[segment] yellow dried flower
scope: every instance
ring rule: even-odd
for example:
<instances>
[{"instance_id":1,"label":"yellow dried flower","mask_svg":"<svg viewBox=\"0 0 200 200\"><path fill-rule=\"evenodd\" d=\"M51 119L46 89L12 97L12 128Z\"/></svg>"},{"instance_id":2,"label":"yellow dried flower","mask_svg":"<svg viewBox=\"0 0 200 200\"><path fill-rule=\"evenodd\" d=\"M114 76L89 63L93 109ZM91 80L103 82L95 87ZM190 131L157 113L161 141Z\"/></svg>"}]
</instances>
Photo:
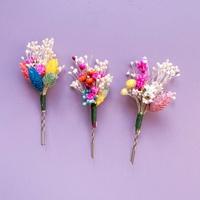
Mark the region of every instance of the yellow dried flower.
<instances>
[{"instance_id":1,"label":"yellow dried flower","mask_svg":"<svg viewBox=\"0 0 200 200\"><path fill-rule=\"evenodd\" d=\"M99 93L98 94L97 93L98 97L95 101L95 104L98 106L99 105L104 101L105 97L103 94Z\"/></svg>"},{"instance_id":2,"label":"yellow dried flower","mask_svg":"<svg viewBox=\"0 0 200 200\"><path fill-rule=\"evenodd\" d=\"M47 63L45 71L46 74L51 73L57 74L58 64L58 60L56 59L52 59Z\"/></svg>"},{"instance_id":3,"label":"yellow dried flower","mask_svg":"<svg viewBox=\"0 0 200 200\"><path fill-rule=\"evenodd\" d=\"M123 88L121 91L121 95L127 95L128 93L128 92L126 88Z\"/></svg>"},{"instance_id":4,"label":"yellow dried flower","mask_svg":"<svg viewBox=\"0 0 200 200\"><path fill-rule=\"evenodd\" d=\"M129 79L126 83L127 89L129 89L127 90L132 89L136 87L136 80L134 79Z\"/></svg>"}]
</instances>

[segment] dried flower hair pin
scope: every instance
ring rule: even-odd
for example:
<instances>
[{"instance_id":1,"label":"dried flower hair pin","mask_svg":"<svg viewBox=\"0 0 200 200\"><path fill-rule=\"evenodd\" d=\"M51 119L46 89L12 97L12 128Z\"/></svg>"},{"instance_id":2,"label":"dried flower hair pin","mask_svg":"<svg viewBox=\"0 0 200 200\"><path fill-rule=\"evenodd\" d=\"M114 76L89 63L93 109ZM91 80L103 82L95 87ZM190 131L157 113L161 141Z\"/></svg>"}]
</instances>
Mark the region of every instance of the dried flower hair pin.
<instances>
[{"instance_id":1,"label":"dried flower hair pin","mask_svg":"<svg viewBox=\"0 0 200 200\"><path fill-rule=\"evenodd\" d=\"M106 73L108 61L106 60L103 62L99 62L98 58L97 60L96 58L96 64L94 68L90 68L91 60L89 65L87 58L87 55L85 55L83 59L82 57L78 58L77 56L71 58L73 59L75 63L75 67L71 66L72 72L67 72L75 78L75 81L74 81L69 85L73 88L80 94L81 94L84 101L82 105L84 106L89 105L91 108L92 133L92 148L91 155L93 159L94 157L94 130L97 126L97 106L101 104L109 93L109 88L110 84L112 81L113 77L108 74L106 76Z\"/></svg>"},{"instance_id":2,"label":"dried flower hair pin","mask_svg":"<svg viewBox=\"0 0 200 200\"><path fill-rule=\"evenodd\" d=\"M38 90L40 94L41 110L41 145L45 145L46 141L45 126L45 122L46 100L46 94L49 87L53 87L56 82L57 78L58 80L58 75L64 67L65 66L59 67L58 66L58 60L53 58L57 56L55 55L52 49L54 42L53 38L49 39L51 40L46 39L42 41L44 43L41 45L37 45L37 41L35 42L28 43L26 53L26 57L28 58L21 57L23 61L23 62L19 64L25 79L31 83L34 88Z\"/></svg>"},{"instance_id":3,"label":"dried flower hair pin","mask_svg":"<svg viewBox=\"0 0 200 200\"><path fill-rule=\"evenodd\" d=\"M133 147L131 161L133 165L136 149L137 141L140 131L143 117L147 110L154 112L160 111L167 107L175 98L175 93L170 92L165 92L163 89L166 85L172 78L180 76L178 66L172 66L172 63L169 63L169 59L161 64L157 62L158 70L154 66L152 69L152 76L150 77L149 69L148 67L147 58L143 56L143 60L140 62L131 62L131 69L126 73L135 79L129 79L126 83L127 88L122 89L121 92L122 95L128 95L135 99L138 107L138 113L135 125L135 134L134 143Z\"/></svg>"}]
</instances>

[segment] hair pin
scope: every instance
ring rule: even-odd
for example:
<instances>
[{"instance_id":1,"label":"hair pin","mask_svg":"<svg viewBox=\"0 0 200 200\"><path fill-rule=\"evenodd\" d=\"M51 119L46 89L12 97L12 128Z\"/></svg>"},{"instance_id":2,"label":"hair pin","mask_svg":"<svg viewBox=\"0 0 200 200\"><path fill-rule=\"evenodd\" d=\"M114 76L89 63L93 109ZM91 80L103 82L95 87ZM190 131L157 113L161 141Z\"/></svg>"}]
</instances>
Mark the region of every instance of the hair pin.
<instances>
[{"instance_id":1,"label":"hair pin","mask_svg":"<svg viewBox=\"0 0 200 200\"><path fill-rule=\"evenodd\" d=\"M22 70L22 75L23 73L25 79L30 82L35 89L39 91L40 95L41 109L41 144L44 145L46 144L45 122L46 102L46 94L49 87L53 87L55 85L57 78L58 80L58 75L64 67L64 64L62 67L58 67L58 60L54 58L56 55L52 50L54 42L54 40L52 37L49 41L48 38L44 40L42 45L37 45L38 41L34 42L28 43L26 53L26 59L23 57L21 57L23 61L24 62L20 63L20 67Z\"/></svg>"},{"instance_id":2,"label":"hair pin","mask_svg":"<svg viewBox=\"0 0 200 200\"><path fill-rule=\"evenodd\" d=\"M110 84L112 81L113 77L106 73L108 62L106 59L103 63L98 61L100 60L96 59L96 64L93 69L91 66L91 59L89 64L88 59L87 61L88 57L89 56L85 55L84 58L75 56L71 58L74 60L75 66L71 66L72 71L71 71L67 73L71 75L76 79L69 85L73 88L80 94L82 95L83 102L83 106L89 105L91 109L92 132L91 156L94 158L94 131L97 126L97 106L99 106L104 100L108 94L109 92L109 88Z\"/></svg>"},{"instance_id":3,"label":"hair pin","mask_svg":"<svg viewBox=\"0 0 200 200\"><path fill-rule=\"evenodd\" d=\"M150 74L147 60L144 56L141 62L131 62L131 69L127 73L131 78L126 83L126 88L122 89L121 92L122 95L128 95L135 99L137 104L138 110L135 126L135 134L134 143L133 147L131 160L132 164L134 163L135 153L136 152L137 140L140 133L143 118L147 110L151 112L157 112L162 110L168 106L175 98L176 92L168 92L164 91L164 88L170 80L176 77L180 76L178 66L174 66L167 60L161 64L157 63L158 68L152 67L152 73L151 77Z\"/></svg>"}]
</instances>

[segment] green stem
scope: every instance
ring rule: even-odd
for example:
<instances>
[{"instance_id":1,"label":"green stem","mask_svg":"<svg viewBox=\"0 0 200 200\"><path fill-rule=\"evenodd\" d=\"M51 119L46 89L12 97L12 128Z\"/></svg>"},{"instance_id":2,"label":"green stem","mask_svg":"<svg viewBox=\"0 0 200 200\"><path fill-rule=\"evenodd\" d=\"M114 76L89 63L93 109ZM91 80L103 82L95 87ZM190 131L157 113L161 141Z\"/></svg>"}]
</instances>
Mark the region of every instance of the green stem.
<instances>
[{"instance_id":1,"label":"green stem","mask_svg":"<svg viewBox=\"0 0 200 200\"><path fill-rule=\"evenodd\" d=\"M135 125L135 129L136 131L140 131L141 127L144 114L140 113L138 113Z\"/></svg>"},{"instance_id":2,"label":"green stem","mask_svg":"<svg viewBox=\"0 0 200 200\"><path fill-rule=\"evenodd\" d=\"M46 95L41 94L40 97L41 106L41 110L44 111L46 110Z\"/></svg>"},{"instance_id":3,"label":"green stem","mask_svg":"<svg viewBox=\"0 0 200 200\"><path fill-rule=\"evenodd\" d=\"M96 128L97 124L97 105L94 103L92 103L91 106L91 115L92 127Z\"/></svg>"}]
</instances>

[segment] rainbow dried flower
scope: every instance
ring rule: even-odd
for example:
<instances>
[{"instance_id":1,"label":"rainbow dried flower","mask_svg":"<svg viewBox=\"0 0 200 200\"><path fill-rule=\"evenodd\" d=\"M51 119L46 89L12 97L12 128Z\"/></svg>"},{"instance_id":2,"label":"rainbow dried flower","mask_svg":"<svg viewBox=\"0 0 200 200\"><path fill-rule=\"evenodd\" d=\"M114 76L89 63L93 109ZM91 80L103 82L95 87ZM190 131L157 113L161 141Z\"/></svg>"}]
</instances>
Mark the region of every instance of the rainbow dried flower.
<instances>
[{"instance_id":1,"label":"rainbow dried flower","mask_svg":"<svg viewBox=\"0 0 200 200\"><path fill-rule=\"evenodd\" d=\"M101 77L105 77L106 76L105 72L101 72L100 70L99 74Z\"/></svg>"},{"instance_id":2,"label":"rainbow dried flower","mask_svg":"<svg viewBox=\"0 0 200 200\"><path fill-rule=\"evenodd\" d=\"M41 75L40 75L34 67L30 67L29 69L28 67L28 73L30 81L34 88L37 89L41 94L43 91L43 83Z\"/></svg>"},{"instance_id":3,"label":"rainbow dried flower","mask_svg":"<svg viewBox=\"0 0 200 200\"><path fill-rule=\"evenodd\" d=\"M20 68L22 69L22 73L25 79L30 82L29 75L28 76L29 71L28 73L28 68L25 63L26 62L22 62L21 64L20 62Z\"/></svg>"},{"instance_id":4,"label":"rainbow dried flower","mask_svg":"<svg viewBox=\"0 0 200 200\"><path fill-rule=\"evenodd\" d=\"M25 79L31 82L32 86L40 92L40 98L42 114L41 117L41 145L45 145L46 140L45 133L45 122L46 100L46 95L48 88L53 86L55 84L58 77L57 74L59 74L64 67L65 66L59 67L58 68L58 63L57 59L54 59L55 55L52 49L54 44L54 40L53 38L49 40L47 39L43 40L43 44L38 46L37 41L35 42L28 43L26 53L26 57L28 58L21 57L23 61L24 62L20 63L20 67L22 70L22 75L23 73Z\"/></svg>"},{"instance_id":5,"label":"rainbow dried flower","mask_svg":"<svg viewBox=\"0 0 200 200\"><path fill-rule=\"evenodd\" d=\"M55 74L51 72L51 73L46 74L43 78L43 82L45 87L47 88L52 87L55 85L56 81L58 78L57 74Z\"/></svg>"},{"instance_id":6,"label":"rainbow dried flower","mask_svg":"<svg viewBox=\"0 0 200 200\"><path fill-rule=\"evenodd\" d=\"M126 83L127 89L129 89L127 90L132 89L136 87L136 80L134 79L129 79Z\"/></svg>"},{"instance_id":7,"label":"rainbow dried flower","mask_svg":"<svg viewBox=\"0 0 200 200\"><path fill-rule=\"evenodd\" d=\"M35 66L35 68L38 72L40 75L46 74L45 73L45 66L41 65L37 65L39 66Z\"/></svg>"},{"instance_id":8,"label":"rainbow dried flower","mask_svg":"<svg viewBox=\"0 0 200 200\"><path fill-rule=\"evenodd\" d=\"M144 87L145 83L147 80L149 76L146 74L138 74L138 78L136 79L136 83L137 89L142 89L140 88Z\"/></svg>"},{"instance_id":9,"label":"rainbow dried flower","mask_svg":"<svg viewBox=\"0 0 200 200\"><path fill-rule=\"evenodd\" d=\"M178 73L180 72L177 66L172 66L172 63L169 62L169 59L161 64L157 63L158 68L152 67L152 76L150 77L149 69L146 67L148 66L146 57L143 57L143 60L139 63L135 62L131 62L131 68L126 74L136 79L130 79L126 84L127 88L122 89L121 92L122 95L128 95L135 99L138 107L138 113L135 125L135 135L133 148L131 160L132 164L134 163L137 141L141 128L143 117L147 110L154 112L160 111L167 107L175 98L176 93L168 92L164 92L163 90L167 83L172 79L181 75ZM135 83L133 80L137 81L136 82L136 86L132 83Z\"/></svg>"},{"instance_id":10,"label":"rainbow dried flower","mask_svg":"<svg viewBox=\"0 0 200 200\"><path fill-rule=\"evenodd\" d=\"M69 85L73 88L79 93L82 95L82 98L84 102L82 104L83 106L90 105L91 109L92 132L92 158L94 158L94 130L97 126L97 106L101 104L109 93L109 88L110 84L112 81L113 77L106 73L108 61L106 59L104 62L100 62L96 58L96 64L94 68L90 68L87 58L87 54L86 56L78 58L77 56L73 56L72 59L73 59L75 63L75 67L71 67L72 71L68 72L71 75L75 78L75 81L74 81Z\"/></svg>"},{"instance_id":11,"label":"rainbow dried flower","mask_svg":"<svg viewBox=\"0 0 200 200\"><path fill-rule=\"evenodd\" d=\"M128 95L128 91L127 88L123 88L121 91L121 95Z\"/></svg>"},{"instance_id":12,"label":"rainbow dried flower","mask_svg":"<svg viewBox=\"0 0 200 200\"><path fill-rule=\"evenodd\" d=\"M79 66L82 71L86 66L86 64L84 63L79 63Z\"/></svg>"},{"instance_id":13,"label":"rainbow dried flower","mask_svg":"<svg viewBox=\"0 0 200 200\"><path fill-rule=\"evenodd\" d=\"M157 112L162 110L168 106L174 99L175 101L175 94L177 93L173 93L169 91L170 92L166 92L162 93L156 97L152 103L148 104L147 109L152 112Z\"/></svg>"},{"instance_id":14,"label":"rainbow dried flower","mask_svg":"<svg viewBox=\"0 0 200 200\"><path fill-rule=\"evenodd\" d=\"M26 60L26 64L31 64L35 62L37 62L37 57L34 56Z\"/></svg>"},{"instance_id":15,"label":"rainbow dried flower","mask_svg":"<svg viewBox=\"0 0 200 200\"><path fill-rule=\"evenodd\" d=\"M93 73L92 76L93 79L96 80L99 78L98 75L98 73Z\"/></svg>"},{"instance_id":16,"label":"rainbow dried flower","mask_svg":"<svg viewBox=\"0 0 200 200\"><path fill-rule=\"evenodd\" d=\"M49 61L48 62L46 66L45 72L46 74L51 73L57 74L58 68L58 60L56 59L52 59Z\"/></svg>"},{"instance_id":17,"label":"rainbow dried flower","mask_svg":"<svg viewBox=\"0 0 200 200\"><path fill-rule=\"evenodd\" d=\"M98 106L99 105L104 101L105 97L103 94L99 93L98 94L98 98L95 100L95 104Z\"/></svg>"},{"instance_id":18,"label":"rainbow dried flower","mask_svg":"<svg viewBox=\"0 0 200 200\"><path fill-rule=\"evenodd\" d=\"M89 101L90 100L95 99L95 94L93 93L88 93L86 97Z\"/></svg>"},{"instance_id":19,"label":"rainbow dried flower","mask_svg":"<svg viewBox=\"0 0 200 200\"><path fill-rule=\"evenodd\" d=\"M143 73L144 73L148 70L147 63L146 63L142 61L136 64L139 66L137 67L139 70L140 71Z\"/></svg>"},{"instance_id":20,"label":"rainbow dried flower","mask_svg":"<svg viewBox=\"0 0 200 200\"><path fill-rule=\"evenodd\" d=\"M99 88L96 86L92 86L91 89L92 93L97 94L99 92Z\"/></svg>"}]
</instances>

